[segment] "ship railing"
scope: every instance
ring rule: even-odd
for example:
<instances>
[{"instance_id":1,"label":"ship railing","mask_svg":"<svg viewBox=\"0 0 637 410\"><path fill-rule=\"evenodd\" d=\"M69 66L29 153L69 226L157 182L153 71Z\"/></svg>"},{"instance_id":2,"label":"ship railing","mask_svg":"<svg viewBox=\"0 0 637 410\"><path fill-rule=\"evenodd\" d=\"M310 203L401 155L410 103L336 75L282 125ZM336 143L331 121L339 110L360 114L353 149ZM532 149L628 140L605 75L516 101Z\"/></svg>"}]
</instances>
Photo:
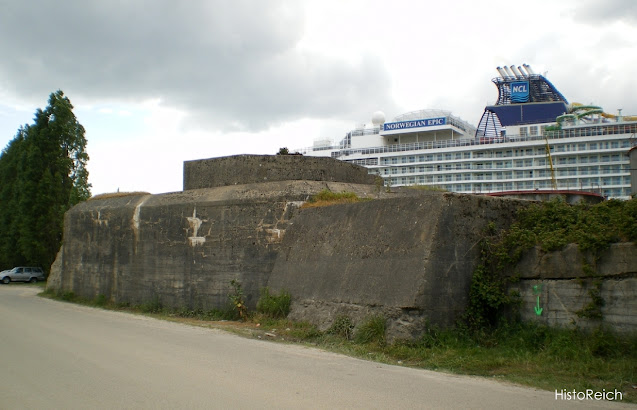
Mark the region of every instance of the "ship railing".
<instances>
[{"instance_id":1,"label":"ship railing","mask_svg":"<svg viewBox=\"0 0 637 410\"><path fill-rule=\"evenodd\" d=\"M422 150L473 146L512 143L531 141L545 141L545 135L528 135L526 136L516 135L501 137L486 137L476 138L420 142L355 149L346 149L332 153L332 157L339 158L345 156L361 154L362 155ZM637 123L620 125L613 124L605 125L550 131L546 131L546 137L550 140L556 140L582 137L608 135L633 134L637 133Z\"/></svg>"}]
</instances>

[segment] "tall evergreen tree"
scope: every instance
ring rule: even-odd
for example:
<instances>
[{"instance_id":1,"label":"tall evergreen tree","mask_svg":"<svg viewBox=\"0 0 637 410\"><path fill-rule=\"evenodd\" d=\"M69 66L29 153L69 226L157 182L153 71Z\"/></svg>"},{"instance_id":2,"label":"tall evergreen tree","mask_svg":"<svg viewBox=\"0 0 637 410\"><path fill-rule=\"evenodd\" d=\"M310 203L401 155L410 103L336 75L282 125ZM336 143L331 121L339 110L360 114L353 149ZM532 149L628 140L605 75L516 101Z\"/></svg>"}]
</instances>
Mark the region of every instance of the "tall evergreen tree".
<instances>
[{"instance_id":1,"label":"tall evergreen tree","mask_svg":"<svg viewBox=\"0 0 637 410\"><path fill-rule=\"evenodd\" d=\"M85 151L86 143L84 127L78 122L72 111L72 103L59 89L50 95L48 105L45 110L37 109L33 124L20 128L15 138L7 145L0 158L0 267L24 264L41 266L48 271L61 245L64 213L72 206L90 197L90 187L86 165L89 158Z\"/></svg>"}]
</instances>

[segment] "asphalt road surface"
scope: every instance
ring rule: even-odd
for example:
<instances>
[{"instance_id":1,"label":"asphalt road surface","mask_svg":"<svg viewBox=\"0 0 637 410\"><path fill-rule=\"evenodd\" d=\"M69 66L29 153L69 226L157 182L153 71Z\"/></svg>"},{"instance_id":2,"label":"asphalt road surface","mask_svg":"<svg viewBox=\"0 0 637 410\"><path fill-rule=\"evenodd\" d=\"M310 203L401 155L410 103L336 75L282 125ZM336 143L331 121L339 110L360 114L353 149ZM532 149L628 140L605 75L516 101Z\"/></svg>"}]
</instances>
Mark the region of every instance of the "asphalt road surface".
<instances>
[{"instance_id":1,"label":"asphalt road surface","mask_svg":"<svg viewBox=\"0 0 637 410\"><path fill-rule=\"evenodd\" d=\"M583 403L555 399L555 394L479 378L458 376L369 362L302 346L288 345L244 338L218 330L183 325L130 314L102 310L45 299L36 296L42 288L30 285L9 284L0 286L0 409L135 409L262 408L329 409L344 408L415 409L438 408L461 409L475 408L494 409L529 408L637 408L620 403L588 401Z\"/></svg>"}]
</instances>

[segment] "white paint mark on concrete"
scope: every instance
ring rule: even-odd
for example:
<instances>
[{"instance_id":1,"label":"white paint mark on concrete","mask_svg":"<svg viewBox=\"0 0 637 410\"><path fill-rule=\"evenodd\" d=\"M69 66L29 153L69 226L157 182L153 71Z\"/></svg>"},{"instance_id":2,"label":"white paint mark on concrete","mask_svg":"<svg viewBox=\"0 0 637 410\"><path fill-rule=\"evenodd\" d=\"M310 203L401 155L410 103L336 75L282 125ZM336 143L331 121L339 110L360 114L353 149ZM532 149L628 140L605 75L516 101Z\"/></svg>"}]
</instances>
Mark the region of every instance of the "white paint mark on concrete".
<instances>
[{"instance_id":1,"label":"white paint mark on concrete","mask_svg":"<svg viewBox=\"0 0 637 410\"><path fill-rule=\"evenodd\" d=\"M197 236L198 231L202 224L202 220L196 216L196 207L194 207L193 213L193 217L187 217L188 222L193 232L192 236L188 237L190 246L195 246L202 245L206 241L205 237Z\"/></svg>"}]
</instances>

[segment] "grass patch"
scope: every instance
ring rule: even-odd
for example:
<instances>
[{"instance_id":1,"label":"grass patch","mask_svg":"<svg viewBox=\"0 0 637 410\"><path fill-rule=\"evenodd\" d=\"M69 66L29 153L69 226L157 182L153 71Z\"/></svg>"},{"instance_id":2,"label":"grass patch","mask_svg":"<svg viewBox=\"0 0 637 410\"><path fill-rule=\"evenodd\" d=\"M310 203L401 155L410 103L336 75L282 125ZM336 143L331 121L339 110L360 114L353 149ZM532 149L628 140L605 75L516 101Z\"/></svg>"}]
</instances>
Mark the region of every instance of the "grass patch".
<instances>
[{"instance_id":1,"label":"grass patch","mask_svg":"<svg viewBox=\"0 0 637 410\"><path fill-rule=\"evenodd\" d=\"M352 192L344 192L336 193L326 189L310 197L300 208L308 208L328 206L346 203L353 203L371 200L371 198L361 198L356 194Z\"/></svg>"},{"instance_id":2,"label":"grass patch","mask_svg":"<svg viewBox=\"0 0 637 410\"><path fill-rule=\"evenodd\" d=\"M270 292L268 287L261 288L261 295L256 307L257 312L273 318L284 318L289 314L291 301L291 294L283 289L278 295Z\"/></svg>"}]
</instances>

